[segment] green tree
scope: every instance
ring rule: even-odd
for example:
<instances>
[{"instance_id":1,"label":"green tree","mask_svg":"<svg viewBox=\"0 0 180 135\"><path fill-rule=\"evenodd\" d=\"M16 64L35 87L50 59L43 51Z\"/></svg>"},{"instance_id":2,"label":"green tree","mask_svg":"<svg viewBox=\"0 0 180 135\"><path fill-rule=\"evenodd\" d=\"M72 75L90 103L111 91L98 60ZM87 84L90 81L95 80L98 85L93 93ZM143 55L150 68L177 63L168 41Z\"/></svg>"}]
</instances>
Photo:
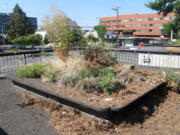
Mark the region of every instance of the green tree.
<instances>
[{"instance_id":1,"label":"green tree","mask_svg":"<svg viewBox=\"0 0 180 135\"><path fill-rule=\"evenodd\" d=\"M35 32L35 30L32 25L31 23L26 16L26 15L19 6L17 3L15 7L13 10L13 11L10 16L10 20L8 25L7 36L10 41L12 41L12 40L21 36L25 36L29 34L31 34Z\"/></svg>"},{"instance_id":2,"label":"green tree","mask_svg":"<svg viewBox=\"0 0 180 135\"><path fill-rule=\"evenodd\" d=\"M158 13L163 13L163 14L165 17L168 13L173 12L176 14L176 18L173 21L166 24L164 24L164 28L162 29L162 33L168 36L169 37L171 33L171 30L173 30L173 37L178 38L180 38L180 0L155 0L153 3L152 1L146 4L146 6L154 10L158 11Z\"/></svg>"},{"instance_id":3,"label":"green tree","mask_svg":"<svg viewBox=\"0 0 180 135\"><path fill-rule=\"evenodd\" d=\"M79 28L76 28L72 29L72 35L73 37L72 42L80 42L83 37L82 34L82 30Z\"/></svg>"},{"instance_id":4,"label":"green tree","mask_svg":"<svg viewBox=\"0 0 180 135\"><path fill-rule=\"evenodd\" d=\"M98 34L99 38L103 41L105 40L105 35L107 31L105 27L106 26L100 25L96 26L94 28L94 31L95 29Z\"/></svg>"},{"instance_id":5,"label":"green tree","mask_svg":"<svg viewBox=\"0 0 180 135\"><path fill-rule=\"evenodd\" d=\"M96 42L98 40L91 34L90 33L87 37L88 41L91 41Z\"/></svg>"},{"instance_id":6,"label":"green tree","mask_svg":"<svg viewBox=\"0 0 180 135\"><path fill-rule=\"evenodd\" d=\"M47 33L44 38L44 41L42 41L46 44L50 43L49 42L49 39Z\"/></svg>"},{"instance_id":7,"label":"green tree","mask_svg":"<svg viewBox=\"0 0 180 135\"><path fill-rule=\"evenodd\" d=\"M154 10L158 11L158 13L163 13L165 17L168 13L172 12L177 13L175 14L180 15L180 0L155 0L153 3L152 1L146 4L145 5L150 8Z\"/></svg>"},{"instance_id":8,"label":"green tree","mask_svg":"<svg viewBox=\"0 0 180 135\"><path fill-rule=\"evenodd\" d=\"M171 34L171 30L173 30L173 36L174 38L178 38L179 40L180 36L180 16L177 16L174 20L166 24L164 24L164 28L162 29L162 33L168 36L169 38Z\"/></svg>"}]
</instances>

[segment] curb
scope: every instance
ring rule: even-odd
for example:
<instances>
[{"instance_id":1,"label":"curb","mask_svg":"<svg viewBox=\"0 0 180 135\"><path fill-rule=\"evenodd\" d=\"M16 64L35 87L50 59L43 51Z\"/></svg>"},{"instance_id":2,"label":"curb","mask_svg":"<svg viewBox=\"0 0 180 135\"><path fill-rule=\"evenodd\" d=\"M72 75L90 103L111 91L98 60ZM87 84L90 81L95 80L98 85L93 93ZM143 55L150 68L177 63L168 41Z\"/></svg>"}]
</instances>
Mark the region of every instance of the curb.
<instances>
[{"instance_id":1,"label":"curb","mask_svg":"<svg viewBox=\"0 0 180 135\"><path fill-rule=\"evenodd\" d=\"M167 83L163 82L157 86L158 87L153 88L135 99L136 100L131 101L125 105L120 107L104 108L105 109L93 107L88 105L71 99L67 97L56 95L54 93L45 91L46 90L38 89L30 85L23 83L23 81L19 81L19 80L15 78L15 75L11 74L10 76L10 74L6 76L6 78L12 81L14 85L15 85L26 90L34 93L44 97L53 99L60 103L70 107L72 107L81 111L88 114L93 115L97 117L99 117L111 121L114 114L118 112L120 114L126 112L127 109L131 106L135 105L148 95L155 91L160 89L160 88L165 86L166 84ZM12 77L13 75L14 77Z\"/></svg>"}]
</instances>

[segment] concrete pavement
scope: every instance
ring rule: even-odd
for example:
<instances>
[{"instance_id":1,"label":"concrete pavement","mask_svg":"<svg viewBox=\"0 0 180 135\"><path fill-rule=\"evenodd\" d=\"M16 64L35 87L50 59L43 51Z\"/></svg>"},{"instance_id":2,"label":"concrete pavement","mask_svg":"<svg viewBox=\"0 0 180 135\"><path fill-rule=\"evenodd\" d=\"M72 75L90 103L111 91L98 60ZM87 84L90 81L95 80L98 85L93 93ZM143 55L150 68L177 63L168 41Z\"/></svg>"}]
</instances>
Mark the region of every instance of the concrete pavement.
<instances>
[{"instance_id":1,"label":"concrete pavement","mask_svg":"<svg viewBox=\"0 0 180 135\"><path fill-rule=\"evenodd\" d=\"M46 113L40 110L22 108L16 105L21 102L22 102L23 99L22 98L19 94L16 93L16 91L12 85L12 83L8 80L2 77L0 77L0 135L57 135L53 127L51 127L48 123L49 118L49 114Z\"/></svg>"}]
</instances>

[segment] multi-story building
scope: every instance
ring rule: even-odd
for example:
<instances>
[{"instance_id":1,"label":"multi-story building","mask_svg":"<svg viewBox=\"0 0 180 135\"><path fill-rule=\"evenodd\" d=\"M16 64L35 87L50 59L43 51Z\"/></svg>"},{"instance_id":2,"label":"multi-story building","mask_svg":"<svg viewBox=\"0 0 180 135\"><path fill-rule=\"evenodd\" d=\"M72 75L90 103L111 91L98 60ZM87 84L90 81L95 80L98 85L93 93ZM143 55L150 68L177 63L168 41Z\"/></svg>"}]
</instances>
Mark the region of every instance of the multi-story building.
<instances>
[{"instance_id":1,"label":"multi-story building","mask_svg":"<svg viewBox=\"0 0 180 135\"><path fill-rule=\"evenodd\" d=\"M4 13L0 13L0 32L1 34L3 30L3 33L6 33L8 24L9 24L10 16L10 14ZM34 28L36 30L38 26L37 25L37 18L33 17L28 17L28 19L32 24L32 25Z\"/></svg>"},{"instance_id":2,"label":"multi-story building","mask_svg":"<svg viewBox=\"0 0 180 135\"><path fill-rule=\"evenodd\" d=\"M166 16L161 15L163 14L136 14L122 15L111 17L104 17L99 19L101 25L104 25L109 32L110 33L116 33L116 35L118 30L118 38L123 45L123 41L126 39L127 42L131 42L130 44L132 44L132 42L137 42L142 41L149 43L150 42L161 40L166 40L169 38L165 36L167 35L163 35L161 31L162 27L163 29L163 24L165 24L171 21L175 18L175 14L174 13L170 13ZM130 39L134 39L132 40L130 41Z\"/></svg>"}]
</instances>

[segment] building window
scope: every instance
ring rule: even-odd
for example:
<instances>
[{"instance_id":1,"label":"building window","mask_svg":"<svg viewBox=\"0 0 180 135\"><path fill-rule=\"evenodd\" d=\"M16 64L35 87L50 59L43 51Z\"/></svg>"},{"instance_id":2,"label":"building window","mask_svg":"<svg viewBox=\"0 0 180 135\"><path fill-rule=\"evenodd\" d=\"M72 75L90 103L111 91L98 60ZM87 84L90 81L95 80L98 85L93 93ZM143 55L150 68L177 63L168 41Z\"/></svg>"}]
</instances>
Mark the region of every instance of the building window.
<instances>
[{"instance_id":1,"label":"building window","mask_svg":"<svg viewBox=\"0 0 180 135\"><path fill-rule=\"evenodd\" d=\"M139 18L135 20L139 21L143 21L143 19L141 18Z\"/></svg>"},{"instance_id":2,"label":"building window","mask_svg":"<svg viewBox=\"0 0 180 135\"><path fill-rule=\"evenodd\" d=\"M129 19L129 22L133 22L133 19Z\"/></svg>"},{"instance_id":3,"label":"building window","mask_svg":"<svg viewBox=\"0 0 180 135\"><path fill-rule=\"evenodd\" d=\"M161 17L160 20L163 20L165 18Z\"/></svg>"},{"instance_id":4,"label":"building window","mask_svg":"<svg viewBox=\"0 0 180 135\"><path fill-rule=\"evenodd\" d=\"M117 20L112 20L112 22L117 22Z\"/></svg>"},{"instance_id":5,"label":"building window","mask_svg":"<svg viewBox=\"0 0 180 135\"><path fill-rule=\"evenodd\" d=\"M128 20L123 20L120 22L128 22Z\"/></svg>"},{"instance_id":6,"label":"building window","mask_svg":"<svg viewBox=\"0 0 180 135\"><path fill-rule=\"evenodd\" d=\"M153 21L153 18L148 18L148 21Z\"/></svg>"}]
</instances>

